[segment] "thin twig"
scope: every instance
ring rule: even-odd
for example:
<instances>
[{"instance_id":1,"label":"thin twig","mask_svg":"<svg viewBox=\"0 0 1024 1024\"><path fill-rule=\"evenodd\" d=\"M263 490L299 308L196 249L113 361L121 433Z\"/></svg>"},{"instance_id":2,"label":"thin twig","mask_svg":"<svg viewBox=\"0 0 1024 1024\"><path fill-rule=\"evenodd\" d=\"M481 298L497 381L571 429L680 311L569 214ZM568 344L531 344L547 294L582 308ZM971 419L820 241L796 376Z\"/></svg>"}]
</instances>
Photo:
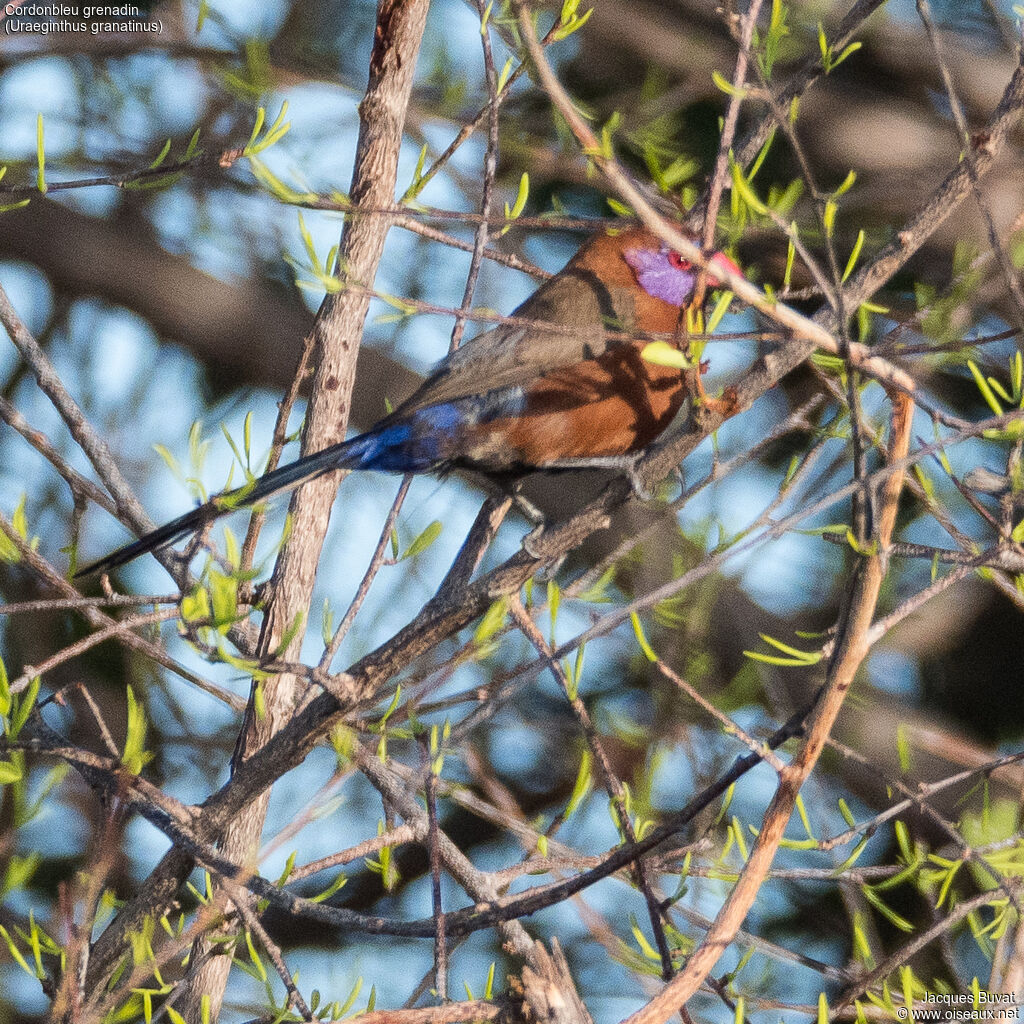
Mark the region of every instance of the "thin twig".
<instances>
[{"instance_id":1,"label":"thin twig","mask_svg":"<svg viewBox=\"0 0 1024 1024\"><path fill-rule=\"evenodd\" d=\"M169 655L161 644L139 636L124 624L105 615L95 607L88 605L80 610L88 623L95 629L105 630L117 623L116 636L127 646L143 654L188 682L235 709L244 708L245 702L236 695L186 668ZM76 589L27 543L9 521L0 512L0 532L16 547L21 562L37 576L43 586L71 600L79 600ZM27 681L16 688L12 685L12 692L18 692L27 685Z\"/></svg>"},{"instance_id":2,"label":"thin twig","mask_svg":"<svg viewBox=\"0 0 1024 1024\"><path fill-rule=\"evenodd\" d=\"M88 635L52 655L37 665L25 666L21 674L11 682L12 692L19 692L25 688L31 680L41 676L110 638L123 635L124 631L171 620L177 619L180 611L175 607L165 608L115 621L106 627Z\"/></svg>"},{"instance_id":3,"label":"thin twig","mask_svg":"<svg viewBox=\"0 0 1024 1024\"><path fill-rule=\"evenodd\" d=\"M403 479L395 498L387 515L376 546L364 575L350 604L324 652L317 667L320 672L329 673L331 663L355 619L380 569L385 564L385 554L399 514L412 482L412 475L406 474Z\"/></svg>"},{"instance_id":4,"label":"thin twig","mask_svg":"<svg viewBox=\"0 0 1024 1024\"><path fill-rule=\"evenodd\" d=\"M461 312L470 309L488 238L489 230L488 223L496 174L499 137L497 75L495 70L490 37L490 29L487 23L490 7L484 0L475 0L481 23L481 36L486 84L488 93L488 135L484 161L479 223L475 235L473 251L460 311L452 330L449 352L454 352L461 343L466 321Z\"/></svg>"},{"instance_id":5,"label":"thin twig","mask_svg":"<svg viewBox=\"0 0 1024 1024\"><path fill-rule=\"evenodd\" d=\"M884 559L876 553L857 566L849 600L824 686L806 724L806 737L792 762L779 773L779 782L744 868L699 947L692 953L684 969L659 994L628 1019L629 1024L659 1024L685 1003L700 987L733 940L763 884L782 838L801 787L817 762L854 677L868 650L866 638L884 575ZM906 457L911 435L913 406L902 395L894 395L889 458L894 463ZM881 495L877 542L879 551L884 551L891 538L903 475L901 470L888 477Z\"/></svg>"},{"instance_id":6,"label":"thin twig","mask_svg":"<svg viewBox=\"0 0 1024 1024\"><path fill-rule=\"evenodd\" d=\"M224 884L236 908L243 919L247 928L258 938L271 961L288 994L288 1004L297 1009L305 1021L312 1022L315 1018L293 980L280 948L270 937L261 923L257 914L253 908L254 898L240 886L225 878Z\"/></svg>"},{"instance_id":7,"label":"thin twig","mask_svg":"<svg viewBox=\"0 0 1024 1024\"><path fill-rule=\"evenodd\" d=\"M982 192L976 162L976 149L987 144L985 139L972 139L960 100L955 88L938 31L933 21L929 0L917 0L916 6L934 52L952 114L963 150L976 202L985 222L991 246L1008 289L1013 298L1019 316L1024 317L1024 290L1013 262L1000 237L994 221L990 206Z\"/></svg>"},{"instance_id":8,"label":"thin twig","mask_svg":"<svg viewBox=\"0 0 1024 1024\"><path fill-rule=\"evenodd\" d=\"M549 645L523 605L518 595L509 598L509 610L520 630L546 661L549 669L567 698L580 725L600 771L602 783L614 807L624 842L635 845L637 837L627 805L622 784L615 772L602 744L597 730L582 700L571 686L561 663L554 659ZM668 980L674 973L672 958L661 915L660 902L653 890L653 886L643 860L638 858L635 864L636 881L645 899L652 928L662 962L662 976Z\"/></svg>"},{"instance_id":9,"label":"thin twig","mask_svg":"<svg viewBox=\"0 0 1024 1024\"><path fill-rule=\"evenodd\" d=\"M434 972L435 990L442 1003L447 1002L447 947L445 913L443 906L441 888L441 860L439 842L439 828L437 804L437 774L431 761L434 753L424 746L424 753L427 763L425 771L425 791L428 822L427 845L430 863L432 908L435 923L434 944Z\"/></svg>"},{"instance_id":10,"label":"thin twig","mask_svg":"<svg viewBox=\"0 0 1024 1024\"><path fill-rule=\"evenodd\" d=\"M708 256L712 255L720 203L728 172L729 155L733 146L741 103L745 94L745 85L754 29L756 25L762 0L751 0L748 10L741 20L739 47L732 83L732 88L723 124L719 145L708 191L702 238L702 249ZM693 303L696 308L702 308L708 275L706 266L699 272L695 287Z\"/></svg>"}]
</instances>

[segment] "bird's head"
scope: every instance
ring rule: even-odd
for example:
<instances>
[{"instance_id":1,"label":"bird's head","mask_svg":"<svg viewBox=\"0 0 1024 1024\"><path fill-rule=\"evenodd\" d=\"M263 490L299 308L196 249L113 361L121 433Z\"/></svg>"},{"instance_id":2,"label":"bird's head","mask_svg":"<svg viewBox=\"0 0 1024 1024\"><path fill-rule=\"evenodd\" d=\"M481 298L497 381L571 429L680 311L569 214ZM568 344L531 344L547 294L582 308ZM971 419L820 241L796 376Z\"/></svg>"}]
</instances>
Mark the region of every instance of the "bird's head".
<instances>
[{"instance_id":1,"label":"bird's head","mask_svg":"<svg viewBox=\"0 0 1024 1024\"><path fill-rule=\"evenodd\" d=\"M668 246L655 240L651 245L624 248L622 255L634 274L639 285L650 295L679 308L686 306L693 294L699 270L687 260ZM740 268L722 252L716 252L709 261L711 269L716 267L741 274ZM711 272L707 278L711 287L718 287L720 282Z\"/></svg>"}]
</instances>

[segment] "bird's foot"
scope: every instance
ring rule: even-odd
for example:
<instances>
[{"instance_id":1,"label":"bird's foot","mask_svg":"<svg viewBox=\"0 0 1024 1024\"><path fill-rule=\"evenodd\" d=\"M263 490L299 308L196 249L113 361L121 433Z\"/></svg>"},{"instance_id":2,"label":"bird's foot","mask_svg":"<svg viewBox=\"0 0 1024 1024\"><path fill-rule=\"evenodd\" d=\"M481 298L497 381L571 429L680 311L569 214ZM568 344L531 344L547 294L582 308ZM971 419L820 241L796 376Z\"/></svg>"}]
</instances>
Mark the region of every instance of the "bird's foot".
<instances>
[{"instance_id":1,"label":"bird's foot","mask_svg":"<svg viewBox=\"0 0 1024 1024\"><path fill-rule=\"evenodd\" d=\"M655 493L650 488L646 486L638 471L637 466L639 459L634 459L633 463L626 471L627 478L634 495L642 502L647 502L653 499Z\"/></svg>"},{"instance_id":2,"label":"bird's foot","mask_svg":"<svg viewBox=\"0 0 1024 1024\"><path fill-rule=\"evenodd\" d=\"M545 557L542 540L544 535L547 523L542 520L535 525L524 537L522 543L523 548L532 558L541 558Z\"/></svg>"},{"instance_id":3,"label":"bird's foot","mask_svg":"<svg viewBox=\"0 0 1024 1024\"><path fill-rule=\"evenodd\" d=\"M542 530L545 524L545 517L542 511L522 493L521 489L517 488L511 494L513 503L534 528L531 534Z\"/></svg>"},{"instance_id":4,"label":"bird's foot","mask_svg":"<svg viewBox=\"0 0 1024 1024\"><path fill-rule=\"evenodd\" d=\"M738 410L738 393L736 387L732 385L727 386L724 390L721 398L714 398L708 395L703 386L702 376L708 371L709 362L705 360L699 364L699 371L693 378L698 404L725 418L733 416Z\"/></svg>"},{"instance_id":5,"label":"bird's foot","mask_svg":"<svg viewBox=\"0 0 1024 1024\"><path fill-rule=\"evenodd\" d=\"M544 550L545 546L543 540L547 524L541 521L523 538L522 547L532 558L540 559L551 558L550 553ZM542 566L536 577L541 581L553 580L567 557L567 553L563 552L543 566Z\"/></svg>"},{"instance_id":6,"label":"bird's foot","mask_svg":"<svg viewBox=\"0 0 1024 1024\"><path fill-rule=\"evenodd\" d=\"M522 544L523 549L533 558L542 559L549 557L550 553L546 550L545 537L548 525L546 521L541 520L523 537Z\"/></svg>"},{"instance_id":7,"label":"bird's foot","mask_svg":"<svg viewBox=\"0 0 1024 1024\"><path fill-rule=\"evenodd\" d=\"M729 385L724 390L721 398L712 398L706 395L703 400L706 407L726 418L733 416L738 412L739 405L738 394L735 386Z\"/></svg>"}]
</instances>

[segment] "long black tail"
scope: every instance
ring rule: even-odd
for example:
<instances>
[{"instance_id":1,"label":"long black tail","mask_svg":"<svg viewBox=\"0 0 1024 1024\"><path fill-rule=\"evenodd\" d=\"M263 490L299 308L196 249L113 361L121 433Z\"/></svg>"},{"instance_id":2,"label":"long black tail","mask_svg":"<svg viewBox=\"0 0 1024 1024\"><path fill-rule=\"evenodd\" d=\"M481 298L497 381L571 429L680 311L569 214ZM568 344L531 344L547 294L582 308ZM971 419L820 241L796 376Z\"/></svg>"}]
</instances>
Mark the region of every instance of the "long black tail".
<instances>
[{"instance_id":1,"label":"long black tail","mask_svg":"<svg viewBox=\"0 0 1024 1024\"><path fill-rule=\"evenodd\" d=\"M78 570L74 578L107 572L144 554L162 549L192 534L232 511L254 505L277 494L290 491L302 483L337 469L372 468L389 440L386 431L371 432L333 446L267 473L249 485L221 494L200 506L104 557Z\"/></svg>"}]
</instances>

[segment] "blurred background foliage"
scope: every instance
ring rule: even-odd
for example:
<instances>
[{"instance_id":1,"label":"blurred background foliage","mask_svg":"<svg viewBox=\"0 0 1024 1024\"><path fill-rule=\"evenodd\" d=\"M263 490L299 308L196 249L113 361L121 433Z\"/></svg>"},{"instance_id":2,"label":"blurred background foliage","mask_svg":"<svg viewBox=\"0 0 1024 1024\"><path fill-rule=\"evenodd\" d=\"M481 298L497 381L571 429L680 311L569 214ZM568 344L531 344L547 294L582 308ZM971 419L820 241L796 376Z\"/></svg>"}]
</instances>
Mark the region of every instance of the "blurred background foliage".
<instances>
[{"instance_id":1,"label":"blurred background foliage","mask_svg":"<svg viewBox=\"0 0 1024 1024\"><path fill-rule=\"evenodd\" d=\"M0 213L0 280L158 521L190 507L193 475L210 494L225 485L233 457L219 425L238 437L251 410L256 454L268 447L275 413L322 293L296 285L306 258L295 210L267 193L242 160L224 170L212 162L158 187L76 187ZM0 41L0 156L7 186L31 184L36 172L36 114L42 114L49 183L132 172L148 165L170 137L174 160L197 129L207 154L244 146L261 104L273 118L286 100L291 130L265 162L290 187L327 193L347 188L375 12L367 0L219 0L197 34L195 4L154 3L159 33L9 34ZM831 809L839 791L866 817L887 800L885 779L902 776L897 728L910 737L912 778L937 778L1020 742L1024 716L1020 605L980 577L936 597L875 648L837 734L867 762L828 757L807 798ZM909 3L888 3L865 24L862 47L802 99L797 130L824 191L858 175L842 204L836 247L846 254L863 228L866 254L884 244L956 163L959 148L935 60ZM731 74L736 50L713 3L684 0L595 0L587 27L550 52L564 83L599 125L616 119L616 150L640 178L655 164L687 195L703 187L715 156L724 98L711 73ZM795 632L826 629L836 618L849 557L819 537L789 534L765 542L658 609L646 628L660 654L746 729L769 728L809 698L816 675L754 664L742 654L765 633L801 645ZM581 689L640 816L675 809L738 752L641 657L628 627L602 642ZM48 673L43 693L78 682L89 686L117 736L123 735L126 684L144 701L150 721L148 777L185 801L199 801L223 781L239 722L235 712L110 642ZM572 579L629 533L650 527L650 537L619 565L603 596L614 601L652 590L739 532L772 497L803 440L774 443L757 461L706 489L671 523L653 509L637 511L576 553L558 579ZM479 726L446 772L543 824L565 807L584 746L563 697L544 678ZM1015 323L998 273L957 274L989 243L975 205L965 202L883 295L891 319L877 318L878 335L938 295L938 310L904 344L948 343ZM398 191L411 182L422 146L433 159L485 103L476 12L457 0L433 0L410 112ZM405 546L435 519L445 526L436 544L380 578L337 663L369 651L407 621L435 589L473 517L481 496L462 480L417 480L397 529ZM526 171L531 184L526 216L556 209L587 218L610 211L546 99L525 76L502 109L498 195L511 202ZM34 856L30 881L0 907L0 924L53 915L59 889L88 858L98 813L91 791L70 775L48 796L41 816L16 831L19 801L8 787L0 805L0 858ZM565 907L537 915L530 927L562 938L585 1000L599 1022L620 1019L644 999L626 919L642 901L610 881L587 893L586 903L620 925L614 940ZM74 540L89 559L125 540L124 530L95 506L78 518L63 482L20 435L0 426L0 509L10 517L19 503L42 553L61 567ZM361 975L383 1005L398 1005L430 967L430 944L325 934L276 919L270 928L301 967L304 981L341 999ZM446 351L450 317L403 317L375 302L360 360L352 425L367 427ZM956 86L973 128L987 120L1016 64L1016 29L1009 7L952 1L936 5ZM317 818L301 835L305 860L336 848L341 836L372 835L381 809L374 791L318 753L275 788L268 837L313 799ZM397 484L391 478L365 474L343 485L313 607L346 608ZM747 927L810 958L845 963L849 910L813 882L773 883ZM378 290L458 307L469 256L399 229L391 230ZM975 351L954 349L913 364L931 392L957 414L978 419L988 412L964 365L968 354L1001 378L1019 336ZM421 850L396 851L399 882L389 893L375 871L357 866L334 903L377 913L419 916L430 906ZM12 677L84 633L74 614L0 618L3 658ZM0 348L0 393L83 474L90 469L10 346ZM739 454L821 387L806 369L719 433L718 459ZM478 201L484 139L475 135L418 197L429 206L471 212ZM455 804L443 808L443 827L473 859L492 866L517 857L513 839ZM155 829L134 820L117 848L108 884L122 898L130 893L167 846ZM790 1002L813 1002L824 982L814 968L759 956L743 980ZM1022 216L1020 127L984 187L1001 233ZM778 232L755 223L736 233L738 258L752 279L780 285L787 249ZM836 25L841 5L795 1L775 76L816 48L817 24ZM579 232L514 228L499 245L555 271L577 247ZM46 998L0 948L0 1021L43 1019ZM489 657L466 661L430 699L491 682L530 653L511 636ZM529 276L487 264L475 302L506 314L533 289ZM589 799L560 837L594 853L616 841L602 797ZM914 966L921 977L985 976L984 952L967 935L951 957L928 953ZM452 979L480 990L497 941L480 935L456 952ZM848 448L838 437L814 471L806 501L849 479ZM749 363L756 341L711 345L711 381L719 387ZM789 188L800 173L780 138L758 174L761 194ZM42 596L34 576L15 565L0 565L0 600L14 603ZM926 584L931 564L902 564L887 586L885 610ZM1000 446L979 440L951 451L954 468L1006 466ZM165 593L168 582L156 563L128 566L118 582L138 593ZM552 631L563 641L586 626L601 603L567 600ZM732 813L755 821L771 779L757 772L738 789ZM321 256L338 240L340 215L306 210L303 218ZM228 666L207 665L180 643L174 654L244 697L249 682ZM936 543L937 531L908 496L903 536ZM74 701L53 716L85 745L99 743ZM244 1019L260 992L239 982L229 992L230 1019ZM722 889L709 881L696 886L690 911L712 916ZM900 913L922 921L930 910L911 887L892 895ZM516 550L524 525L507 524L491 560ZM892 834L879 832L863 863L892 858ZM688 482L711 467L711 443L686 463ZM294 842L268 851L263 874L275 878ZM956 512L961 529L984 540L987 526L969 510ZM546 500L566 508L579 500L560 483ZM954 818L964 790L950 790L937 805ZM757 324L740 311L722 329L749 333ZM995 788L1011 796L1024 780L1005 772ZM842 504L805 525L848 520ZM925 467L941 495L953 490L935 465ZM920 837L939 845L947 839L922 818ZM873 389L864 398L878 423L885 411ZM791 216L812 221L804 194ZM188 442L193 422L201 420L203 445ZM310 629L309 656L319 657L317 629ZM834 814L814 826L841 832ZM180 474L153 452L164 445ZM473 227L442 225L467 240ZM879 946L894 940L880 919Z\"/></svg>"}]
</instances>

